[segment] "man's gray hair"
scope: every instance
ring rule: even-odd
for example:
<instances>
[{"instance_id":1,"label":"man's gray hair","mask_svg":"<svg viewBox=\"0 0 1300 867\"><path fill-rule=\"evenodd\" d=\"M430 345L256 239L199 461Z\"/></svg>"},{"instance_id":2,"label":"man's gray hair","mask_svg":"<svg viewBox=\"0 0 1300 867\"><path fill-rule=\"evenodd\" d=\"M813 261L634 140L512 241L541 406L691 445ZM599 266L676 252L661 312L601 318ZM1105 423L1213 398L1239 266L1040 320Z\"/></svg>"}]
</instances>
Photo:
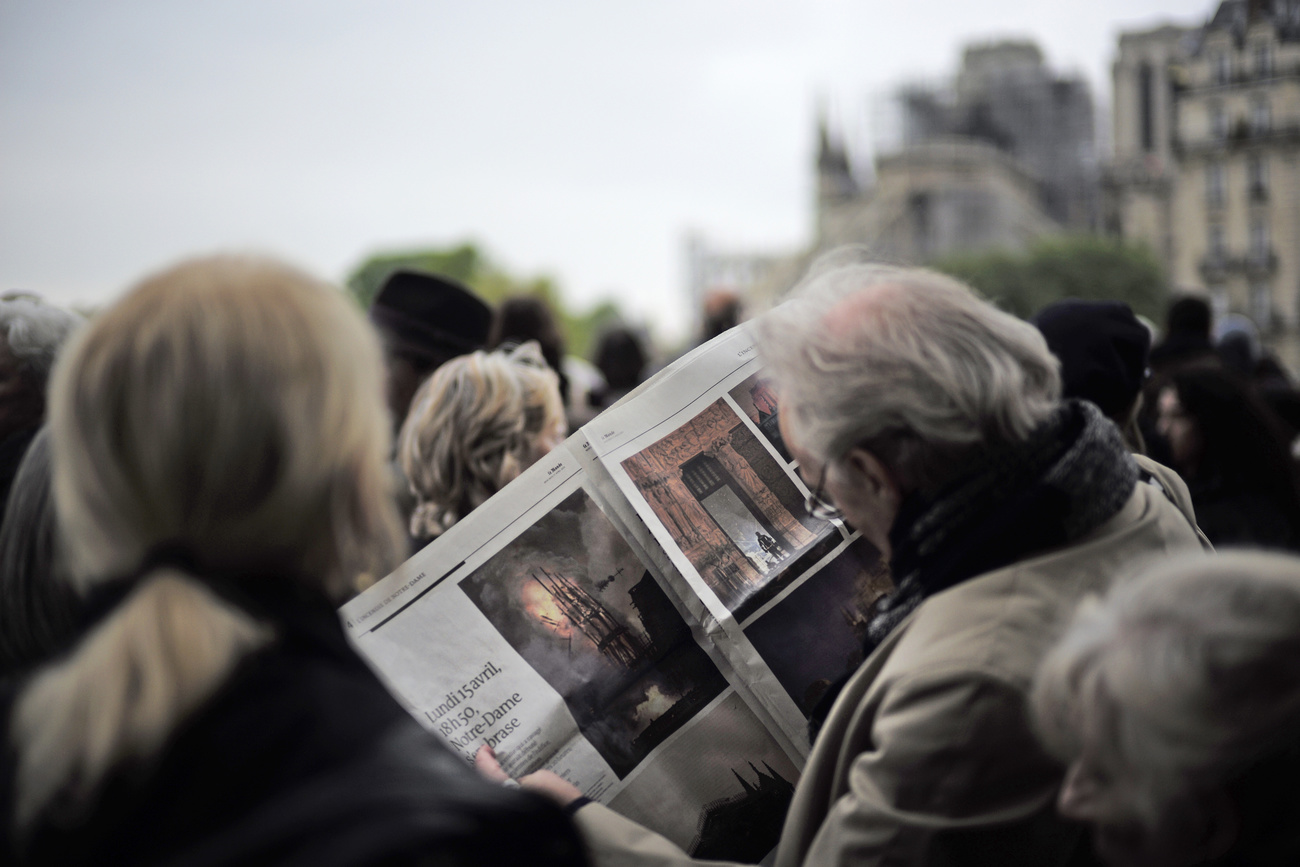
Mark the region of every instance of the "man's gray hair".
<instances>
[{"instance_id":1,"label":"man's gray hair","mask_svg":"<svg viewBox=\"0 0 1300 867\"><path fill-rule=\"evenodd\" d=\"M834 251L816 263L790 300L757 322L761 351L775 378L786 423L797 433L802 448L830 463L858 444L872 452L910 485L930 490L946 481L974 451L1021 442L1054 411L1061 395L1058 363L1035 327L995 308L958 281L930 270L863 263L856 248Z\"/></svg>"},{"instance_id":2,"label":"man's gray hair","mask_svg":"<svg viewBox=\"0 0 1300 867\"><path fill-rule=\"evenodd\" d=\"M1290 778L1300 766L1300 557L1243 550L1210 555L1198 554L1163 560L1132 580L1119 582L1103 600L1092 599L1081 607L1065 635L1045 657L1035 681L1030 703L1041 740L1062 760L1073 761L1084 753L1127 797L1151 828L1176 800L1231 788L1245 814L1261 799L1282 800L1268 808L1288 812L1291 846L1300 834L1294 819L1300 812L1300 802ZM1269 775L1271 769L1285 779L1280 789Z\"/></svg>"},{"instance_id":3,"label":"man's gray hair","mask_svg":"<svg viewBox=\"0 0 1300 867\"><path fill-rule=\"evenodd\" d=\"M43 382L48 378L58 351L71 333L85 321L80 315L60 307L44 303L39 297L26 293L10 292L0 298L0 335L27 372Z\"/></svg>"}]
</instances>

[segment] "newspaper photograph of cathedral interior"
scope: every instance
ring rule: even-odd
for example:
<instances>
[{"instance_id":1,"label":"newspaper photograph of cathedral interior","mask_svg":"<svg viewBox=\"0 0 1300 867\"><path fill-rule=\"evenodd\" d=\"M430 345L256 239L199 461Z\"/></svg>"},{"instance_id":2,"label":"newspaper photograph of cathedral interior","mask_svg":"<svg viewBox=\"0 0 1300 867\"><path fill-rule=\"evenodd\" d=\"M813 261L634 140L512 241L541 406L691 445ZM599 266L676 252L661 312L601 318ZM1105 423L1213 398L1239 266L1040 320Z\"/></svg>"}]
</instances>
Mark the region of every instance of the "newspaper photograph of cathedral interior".
<instances>
[{"instance_id":1,"label":"newspaper photograph of cathedral interior","mask_svg":"<svg viewBox=\"0 0 1300 867\"><path fill-rule=\"evenodd\" d=\"M709 588L741 623L844 539L834 524L808 516L802 495L785 468L778 462L725 400L719 399L676 430L621 463L634 485Z\"/></svg>"},{"instance_id":2,"label":"newspaper photograph of cathedral interior","mask_svg":"<svg viewBox=\"0 0 1300 867\"><path fill-rule=\"evenodd\" d=\"M715 665L693 639L690 630L661 587L593 500L580 488L458 584L462 590L510 645L561 695L582 733L621 780L651 751L724 691L727 683Z\"/></svg>"}]
</instances>

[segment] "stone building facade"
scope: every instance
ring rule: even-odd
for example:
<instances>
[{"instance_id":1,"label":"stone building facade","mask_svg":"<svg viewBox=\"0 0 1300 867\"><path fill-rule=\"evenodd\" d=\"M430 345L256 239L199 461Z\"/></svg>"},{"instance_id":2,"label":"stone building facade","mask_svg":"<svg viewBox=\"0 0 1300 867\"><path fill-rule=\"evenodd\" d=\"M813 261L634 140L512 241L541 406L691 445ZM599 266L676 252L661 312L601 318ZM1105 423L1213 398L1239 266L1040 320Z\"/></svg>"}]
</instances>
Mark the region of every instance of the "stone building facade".
<instances>
[{"instance_id":1,"label":"stone building facade","mask_svg":"<svg viewBox=\"0 0 1300 867\"><path fill-rule=\"evenodd\" d=\"M873 184L860 184L855 177L843 143L830 134L823 120L819 132L816 248L827 249L846 243L862 243L881 259L919 265L950 254L997 249L1020 250L1040 236L1067 230L1090 231L1097 223L1097 163L1095 159L1093 109L1090 93L1082 80L1052 72L1034 43L1014 41L967 46L956 79L941 87L906 86L897 95L903 123L902 148L876 156Z\"/></svg>"},{"instance_id":2,"label":"stone building facade","mask_svg":"<svg viewBox=\"0 0 1300 867\"><path fill-rule=\"evenodd\" d=\"M849 243L863 244L878 260L918 265L949 254L990 249L1021 250L1041 235L1060 231L1059 225L1043 210L1040 181L1013 157L990 144L971 138L950 137L930 140L876 158L876 182L865 194L846 201L820 201L818 211L818 248L823 250Z\"/></svg>"},{"instance_id":3,"label":"stone building facade","mask_svg":"<svg viewBox=\"0 0 1300 867\"><path fill-rule=\"evenodd\" d=\"M895 150L876 154L869 177L857 170L846 143L821 116L818 125L814 238L804 250L785 257L721 254L696 241L688 243L689 286L695 305L712 287L735 287L753 313L773 305L802 275L818 254L845 244L861 245L879 260L908 265L926 264L949 255L997 250L1022 251L1040 237L1069 231L1094 232L1100 219L1092 95L1083 79L1051 70L1037 45L1019 40L974 44L964 50L958 76L941 86L905 85L895 97L903 122L903 138Z\"/></svg>"},{"instance_id":4,"label":"stone building facade","mask_svg":"<svg viewBox=\"0 0 1300 867\"><path fill-rule=\"evenodd\" d=\"M1225 0L1202 27L1169 26L1121 36L1114 68L1114 160L1103 176L1104 228L1127 239L1145 241L1164 260L1174 290L1207 294L1218 316L1234 313L1250 316L1263 333L1282 339L1284 358L1294 365L1293 337L1300 325L1300 0Z\"/></svg>"}]
</instances>

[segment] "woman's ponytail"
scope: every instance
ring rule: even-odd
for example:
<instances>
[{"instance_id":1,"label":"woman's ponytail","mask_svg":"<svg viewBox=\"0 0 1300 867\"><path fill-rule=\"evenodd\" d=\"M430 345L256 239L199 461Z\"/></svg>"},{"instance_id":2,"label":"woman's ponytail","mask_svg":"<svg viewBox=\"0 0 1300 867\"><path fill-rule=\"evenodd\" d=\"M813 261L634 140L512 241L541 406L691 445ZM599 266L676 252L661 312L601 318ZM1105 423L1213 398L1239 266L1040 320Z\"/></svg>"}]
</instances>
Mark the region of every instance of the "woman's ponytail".
<instances>
[{"instance_id":1,"label":"woman's ponytail","mask_svg":"<svg viewBox=\"0 0 1300 867\"><path fill-rule=\"evenodd\" d=\"M153 757L176 726L216 691L242 657L271 640L271 630L176 569L166 568L150 572L121 604L87 634L68 656L42 669L18 696L10 733L18 756L15 820L21 831L49 810L77 812L88 807L111 769L126 761Z\"/></svg>"}]
</instances>

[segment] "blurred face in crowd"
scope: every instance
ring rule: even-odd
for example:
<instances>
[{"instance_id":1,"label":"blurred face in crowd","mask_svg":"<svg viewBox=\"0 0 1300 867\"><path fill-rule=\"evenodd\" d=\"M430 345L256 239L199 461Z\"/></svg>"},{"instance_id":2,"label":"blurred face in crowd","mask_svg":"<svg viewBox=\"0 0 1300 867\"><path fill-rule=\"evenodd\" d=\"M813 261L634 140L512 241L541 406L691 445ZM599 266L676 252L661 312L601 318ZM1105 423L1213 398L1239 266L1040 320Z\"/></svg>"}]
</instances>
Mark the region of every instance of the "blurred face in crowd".
<instances>
[{"instance_id":1,"label":"blurred face in crowd","mask_svg":"<svg viewBox=\"0 0 1300 867\"><path fill-rule=\"evenodd\" d=\"M1172 459L1176 467L1182 469L1194 468L1199 461L1203 447L1202 439L1199 428L1194 418L1185 411L1180 402L1176 389L1166 388L1160 392L1157 408L1157 430L1169 443Z\"/></svg>"},{"instance_id":2,"label":"blurred face in crowd","mask_svg":"<svg viewBox=\"0 0 1300 867\"><path fill-rule=\"evenodd\" d=\"M385 342L386 384L386 400L394 421L394 429L399 429L407 414L413 397L420 384L427 375L427 371L422 371L409 359L395 352Z\"/></svg>"},{"instance_id":3,"label":"blurred face in crowd","mask_svg":"<svg viewBox=\"0 0 1300 867\"><path fill-rule=\"evenodd\" d=\"M1111 867L1182 867L1206 862L1223 854L1235 840L1237 827L1225 795L1186 796L1160 806L1159 815L1154 822L1143 820L1136 803L1136 785L1124 771L1105 768L1086 751L1070 765L1058 799L1058 811L1068 818L1089 823L1093 826L1096 851Z\"/></svg>"},{"instance_id":4,"label":"blurred face in crowd","mask_svg":"<svg viewBox=\"0 0 1300 867\"><path fill-rule=\"evenodd\" d=\"M874 456L860 447L855 447L833 467L822 462L802 448L784 415L777 418L781 434L791 454L799 462L799 473L814 495L840 512L848 525L857 530L878 549L882 557L887 560L891 553L889 534L897 514L900 497L898 488L892 475Z\"/></svg>"}]
</instances>

